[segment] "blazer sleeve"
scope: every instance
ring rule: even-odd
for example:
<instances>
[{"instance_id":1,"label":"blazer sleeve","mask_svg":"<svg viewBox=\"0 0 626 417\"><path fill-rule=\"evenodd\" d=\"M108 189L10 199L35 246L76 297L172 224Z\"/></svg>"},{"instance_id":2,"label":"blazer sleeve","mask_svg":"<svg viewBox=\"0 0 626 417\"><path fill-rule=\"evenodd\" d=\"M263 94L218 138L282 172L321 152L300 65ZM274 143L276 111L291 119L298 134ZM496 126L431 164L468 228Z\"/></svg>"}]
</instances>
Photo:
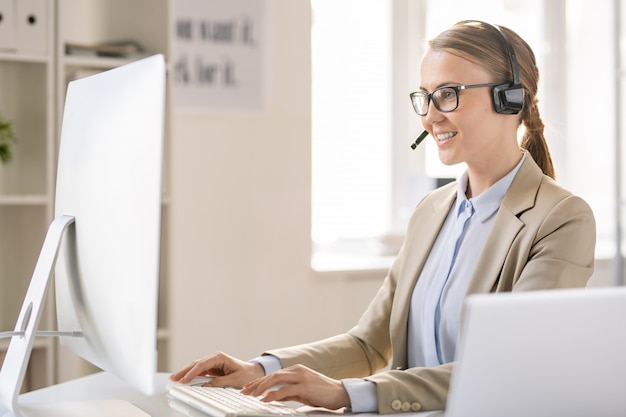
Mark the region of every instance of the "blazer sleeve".
<instances>
[{"instance_id":1,"label":"blazer sleeve","mask_svg":"<svg viewBox=\"0 0 626 417\"><path fill-rule=\"evenodd\" d=\"M390 269L383 283L356 325L346 333L319 341L286 348L270 350L264 353L278 357L283 367L299 364L305 365L330 377L338 379L369 376L388 365L392 353L389 327L390 323L390 314L394 298L396 283L395 275L401 261L402 255L400 254Z\"/></svg>"}]
</instances>

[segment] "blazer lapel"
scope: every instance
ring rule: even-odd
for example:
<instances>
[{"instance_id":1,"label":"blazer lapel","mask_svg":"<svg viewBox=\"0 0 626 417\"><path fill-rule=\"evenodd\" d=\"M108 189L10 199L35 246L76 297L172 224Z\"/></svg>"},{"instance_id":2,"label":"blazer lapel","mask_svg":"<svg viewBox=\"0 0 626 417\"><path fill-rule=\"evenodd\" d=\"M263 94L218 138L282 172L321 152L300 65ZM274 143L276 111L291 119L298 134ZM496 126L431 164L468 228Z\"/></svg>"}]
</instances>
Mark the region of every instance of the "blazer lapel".
<instances>
[{"instance_id":1,"label":"blazer lapel","mask_svg":"<svg viewBox=\"0 0 626 417\"><path fill-rule=\"evenodd\" d=\"M543 173L528 153L526 158L512 182L496 215L495 221L482 250L477 263L477 267L472 276L468 287L467 294L478 293L489 293L497 284L501 269L514 240L520 230L524 227L524 223L518 218L520 214L534 206L539 186L543 177Z\"/></svg>"},{"instance_id":2,"label":"blazer lapel","mask_svg":"<svg viewBox=\"0 0 626 417\"><path fill-rule=\"evenodd\" d=\"M411 239L405 242L403 250L403 265L399 273L395 295L395 300L393 304L390 319L390 331L393 348L393 356L394 360L392 366L403 368L407 366L407 328L409 308L415 285L432 247L453 203L456 197L456 181L439 190L439 194L431 202L431 208L425 207L421 208L419 212L424 213L425 217L412 219L407 235Z\"/></svg>"}]
</instances>

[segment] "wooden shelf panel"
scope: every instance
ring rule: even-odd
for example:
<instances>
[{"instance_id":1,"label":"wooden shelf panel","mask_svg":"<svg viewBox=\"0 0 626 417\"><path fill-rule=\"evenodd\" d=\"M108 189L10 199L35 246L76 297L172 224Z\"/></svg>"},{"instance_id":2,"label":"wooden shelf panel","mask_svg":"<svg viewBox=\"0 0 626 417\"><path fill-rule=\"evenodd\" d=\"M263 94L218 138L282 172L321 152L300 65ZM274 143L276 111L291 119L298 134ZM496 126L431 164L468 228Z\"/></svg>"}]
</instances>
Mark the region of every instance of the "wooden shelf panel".
<instances>
[{"instance_id":1,"label":"wooden shelf panel","mask_svg":"<svg viewBox=\"0 0 626 417\"><path fill-rule=\"evenodd\" d=\"M18 194L10 194L4 195L0 194L0 206L48 206L50 199L50 197L46 195L30 194L26 194L22 195Z\"/></svg>"},{"instance_id":2,"label":"wooden shelf panel","mask_svg":"<svg viewBox=\"0 0 626 417\"><path fill-rule=\"evenodd\" d=\"M46 64L50 61L50 57L46 55L38 55L17 53L5 52L0 52L0 62L8 62L27 63Z\"/></svg>"}]
</instances>

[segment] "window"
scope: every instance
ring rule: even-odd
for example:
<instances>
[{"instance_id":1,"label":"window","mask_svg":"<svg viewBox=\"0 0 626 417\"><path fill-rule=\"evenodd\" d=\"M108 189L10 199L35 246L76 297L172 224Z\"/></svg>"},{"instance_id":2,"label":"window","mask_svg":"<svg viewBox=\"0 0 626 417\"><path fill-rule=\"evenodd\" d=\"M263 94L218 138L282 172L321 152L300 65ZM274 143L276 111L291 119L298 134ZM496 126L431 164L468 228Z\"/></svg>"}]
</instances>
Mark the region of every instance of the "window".
<instances>
[{"instance_id":1,"label":"window","mask_svg":"<svg viewBox=\"0 0 626 417\"><path fill-rule=\"evenodd\" d=\"M313 0L312 54L313 186L312 236L315 243L333 242L343 238L362 238L386 233L390 223L390 198L391 102L390 89L392 64L390 55L391 35L390 0Z\"/></svg>"}]
</instances>

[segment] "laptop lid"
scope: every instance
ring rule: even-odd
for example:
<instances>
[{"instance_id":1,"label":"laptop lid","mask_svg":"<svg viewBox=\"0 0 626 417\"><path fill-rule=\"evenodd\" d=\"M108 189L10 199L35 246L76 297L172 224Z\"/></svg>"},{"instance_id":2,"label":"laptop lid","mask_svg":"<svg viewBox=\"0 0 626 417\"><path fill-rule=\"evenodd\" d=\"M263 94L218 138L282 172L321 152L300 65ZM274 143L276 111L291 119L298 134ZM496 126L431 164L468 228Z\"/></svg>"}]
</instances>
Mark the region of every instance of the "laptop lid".
<instances>
[{"instance_id":1,"label":"laptop lid","mask_svg":"<svg viewBox=\"0 0 626 417\"><path fill-rule=\"evenodd\" d=\"M473 416L490 417L526 417L535 415L556 416L626 415L626 288L606 288L571 289L469 296L466 301L463 329L457 353L457 363L452 378L445 417Z\"/></svg>"}]
</instances>

